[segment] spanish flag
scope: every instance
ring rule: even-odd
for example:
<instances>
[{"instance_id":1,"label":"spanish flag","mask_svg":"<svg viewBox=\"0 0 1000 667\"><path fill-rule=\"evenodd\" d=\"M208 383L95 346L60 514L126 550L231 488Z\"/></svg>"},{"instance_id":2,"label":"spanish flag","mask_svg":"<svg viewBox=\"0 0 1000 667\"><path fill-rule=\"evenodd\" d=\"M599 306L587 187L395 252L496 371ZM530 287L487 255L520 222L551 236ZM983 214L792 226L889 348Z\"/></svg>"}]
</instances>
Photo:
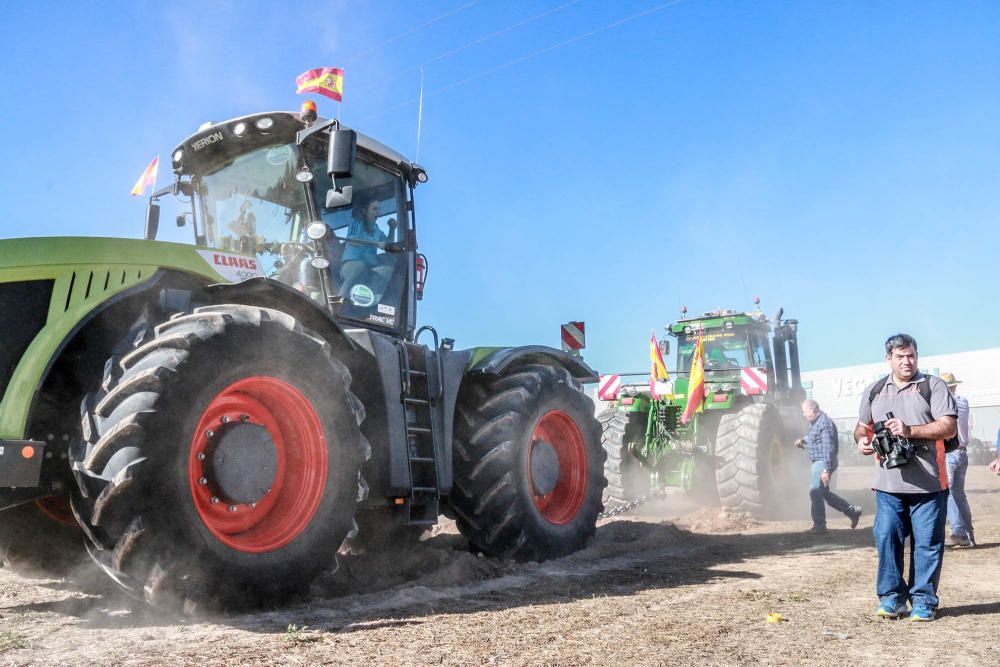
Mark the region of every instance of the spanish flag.
<instances>
[{"instance_id":1,"label":"spanish flag","mask_svg":"<svg viewBox=\"0 0 1000 667\"><path fill-rule=\"evenodd\" d=\"M703 404L705 396L704 350L701 332L699 332L699 337L692 356L691 368L688 385L687 404L681 419L681 424L687 424L696 412L703 412Z\"/></svg>"},{"instance_id":2,"label":"spanish flag","mask_svg":"<svg viewBox=\"0 0 1000 667\"><path fill-rule=\"evenodd\" d=\"M297 94L310 93L317 93L341 102L342 97L344 70L339 68L324 67L310 70L301 74L296 78Z\"/></svg>"},{"instance_id":3,"label":"spanish flag","mask_svg":"<svg viewBox=\"0 0 1000 667\"><path fill-rule=\"evenodd\" d=\"M650 358L652 363L651 376L653 380L665 380L669 378L668 373L655 336L655 332L651 334L650 349Z\"/></svg>"},{"instance_id":4,"label":"spanish flag","mask_svg":"<svg viewBox=\"0 0 1000 667\"><path fill-rule=\"evenodd\" d=\"M139 179L131 190L132 197L144 195L143 194L147 186L155 186L157 176L159 156L156 156L143 172Z\"/></svg>"}]
</instances>

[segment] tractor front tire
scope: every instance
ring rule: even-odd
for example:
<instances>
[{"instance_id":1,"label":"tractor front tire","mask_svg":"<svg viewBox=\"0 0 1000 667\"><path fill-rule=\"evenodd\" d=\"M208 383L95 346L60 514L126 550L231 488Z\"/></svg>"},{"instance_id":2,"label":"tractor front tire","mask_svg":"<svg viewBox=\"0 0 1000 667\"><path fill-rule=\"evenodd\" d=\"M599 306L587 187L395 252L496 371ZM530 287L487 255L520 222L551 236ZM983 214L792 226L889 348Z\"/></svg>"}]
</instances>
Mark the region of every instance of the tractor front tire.
<instances>
[{"instance_id":1,"label":"tractor front tire","mask_svg":"<svg viewBox=\"0 0 1000 667\"><path fill-rule=\"evenodd\" d=\"M638 438L643 436L639 423L629 414L610 408L597 416L602 426L602 446L606 453L605 472L607 484L603 494L603 503L606 510L613 510L631 503L649 493L651 478L650 473L632 453L632 445Z\"/></svg>"},{"instance_id":2,"label":"tractor front tire","mask_svg":"<svg viewBox=\"0 0 1000 667\"><path fill-rule=\"evenodd\" d=\"M275 602L306 590L315 576L335 562L336 551L352 527L356 504L366 488L359 471L370 450L358 427L365 411L349 389L350 375L345 366L331 356L329 345L283 312L247 306L225 305L201 308L156 327L155 337L122 359L120 375L112 368L105 379L106 394L99 402L84 400L85 453L73 464L79 488L73 506L95 561L128 592L154 605L185 608L245 608Z\"/></svg>"},{"instance_id":3,"label":"tractor front tire","mask_svg":"<svg viewBox=\"0 0 1000 667\"><path fill-rule=\"evenodd\" d=\"M748 512L760 516L776 511L781 503L782 483L786 476L788 452L782 437L780 418L775 408L764 403L752 403L721 417L717 433L716 454L720 463L716 471L716 480L722 507L733 511Z\"/></svg>"},{"instance_id":4,"label":"tractor front tire","mask_svg":"<svg viewBox=\"0 0 1000 667\"><path fill-rule=\"evenodd\" d=\"M605 454L601 446L601 430L591 402L564 368L544 365L527 365L514 369L502 377L481 380L467 379L462 388L456 413L454 484L450 500L458 528L475 548L489 555L506 559L539 561L564 556L583 548L594 534L605 482L603 474Z\"/></svg>"}]
</instances>

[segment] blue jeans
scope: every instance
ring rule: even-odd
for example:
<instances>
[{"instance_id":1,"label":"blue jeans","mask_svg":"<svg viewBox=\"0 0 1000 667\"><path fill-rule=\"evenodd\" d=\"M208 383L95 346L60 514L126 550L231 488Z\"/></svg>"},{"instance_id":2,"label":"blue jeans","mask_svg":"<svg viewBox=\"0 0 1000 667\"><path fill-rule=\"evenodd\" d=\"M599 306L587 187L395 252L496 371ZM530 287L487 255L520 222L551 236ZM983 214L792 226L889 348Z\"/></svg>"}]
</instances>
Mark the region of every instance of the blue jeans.
<instances>
[{"instance_id":1,"label":"blue jeans","mask_svg":"<svg viewBox=\"0 0 1000 667\"><path fill-rule=\"evenodd\" d=\"M946 454L946 462L950 491L947 510L947 517L951 527L951 534L961 536L974 535L971 511L964 489L968 460L966 449L958 449Z\"/></svg>"},{"instance_id":2,"label":"blue jeans","mask_svg":"<svg viewBox=\"0 0 1000 667\"><path fill-rule=\"evenodd\" d=\"M922 494L898 494L876 491L876 515L873 526L873 532L878 552L877 593L883 606L896 609L909 599L912 606L923 606L936 610L939 600L936 594L943 560L946 512L948 490ZM908 581L904 584L903 575L904 542L909 537L911 550Z\"/></svg>"},{"instance_id":3,"label":"blue jeans","mask_svg":"<svg viewBox=\"0 0 1000 667\"><path fill-rule=\"evenodd\" d=\"M854 510L853 506L845 500L831 491L829 487L821 484L821 475L825 468L824 461L814 461L812 465L812 476L810 490L812 520L815 527L826 527L825 504L827 503L835 510L847 514Z\"/></svg>"}]
</instances>

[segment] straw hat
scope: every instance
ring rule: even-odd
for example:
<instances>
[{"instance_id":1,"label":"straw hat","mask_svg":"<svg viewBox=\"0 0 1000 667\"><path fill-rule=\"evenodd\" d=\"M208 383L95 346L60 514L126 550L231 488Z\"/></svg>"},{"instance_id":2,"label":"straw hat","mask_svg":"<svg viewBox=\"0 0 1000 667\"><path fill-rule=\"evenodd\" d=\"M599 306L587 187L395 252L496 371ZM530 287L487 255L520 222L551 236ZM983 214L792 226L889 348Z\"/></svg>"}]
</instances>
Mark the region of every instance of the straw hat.
<instances>
[{"instance_id":1,"label":"straw hat","mask_svg":"<svg viewBox=\"0 0 1000 667\"><path fill-rule=\"evenodd\" d=\"M945 382L947 386L951 387L961 383L962 381L956 379L953 373L949 372L945 372L940 374L940 378Z\"/></svg>"}]
</instances>

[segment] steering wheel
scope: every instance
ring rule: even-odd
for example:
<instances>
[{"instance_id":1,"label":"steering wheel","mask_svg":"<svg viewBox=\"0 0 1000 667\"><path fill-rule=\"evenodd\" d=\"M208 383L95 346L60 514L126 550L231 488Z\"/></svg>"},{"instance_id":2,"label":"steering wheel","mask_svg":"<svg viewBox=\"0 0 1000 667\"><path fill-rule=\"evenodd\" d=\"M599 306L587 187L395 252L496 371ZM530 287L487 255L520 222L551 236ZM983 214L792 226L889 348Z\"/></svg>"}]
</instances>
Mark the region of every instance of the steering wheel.
<instances>
[{"instance_id":1,"label":"steering wheel","mask_svg":"<svg viewBox=\"0 0 1000 667\"><path fill-rule=\"evenodd\" d=\"M274 277L278 276L284 272L292 271L299 272L299 266L305 258L316 252L312 244L290 241L281 243L276 254L280 255L282 263L271 271L268 277Z\"/></svg>"}]
</instances>

